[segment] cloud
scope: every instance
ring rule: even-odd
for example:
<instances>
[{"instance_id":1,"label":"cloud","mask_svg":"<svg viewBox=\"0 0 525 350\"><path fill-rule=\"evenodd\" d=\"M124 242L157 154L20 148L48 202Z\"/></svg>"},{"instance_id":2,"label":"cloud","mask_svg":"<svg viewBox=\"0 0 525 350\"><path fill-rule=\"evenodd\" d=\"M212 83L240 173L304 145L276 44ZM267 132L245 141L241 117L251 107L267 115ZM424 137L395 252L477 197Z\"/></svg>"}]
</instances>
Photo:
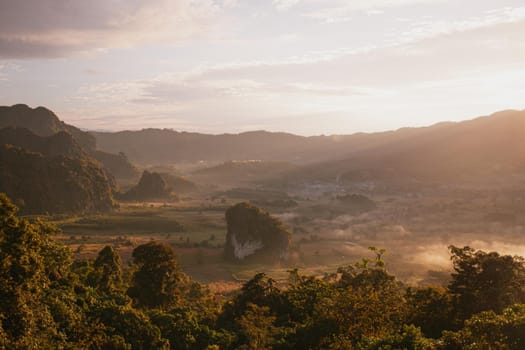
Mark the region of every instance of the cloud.
<instances>
[{"instance_id":1,"label":"cloud","mask_svg":"<svg viewBox=\"0 0 525 350\"><path fill-rule=\"evenodd\" d=\"M173 50L157 50L164 63L144 70L131 58L133 72L126 80L120 72L111 75L113 60L82 62L80 84L87 84L76 92L64 91L62 99L70 99L58 110L68 117L77 113L80 127L119 129L152 126L204 131L238 131L252 127L293 131L308 134L364 130L382 130L401 126L409 117L413 124L426 125L431 118L458 118L510 107L524 94L518 83L525 73L525 44L521 38L525 28L525 10L521 8L502 8L489 11L480 10L451 15L436 14L431 21L420 14L409 14L406 22L398 23L387 6L401 6L409 1L365 1L302 0L282 3L267 1L264 9L280 6L291 13L274 13L275 21L266 18L258 22L249 17L253 7L244 5L232 11L231 31L225 34L231 41L212 40L195 43ZM152 0L155 6L136 0L120 3L94 0L97 10L75 22L57 15L67 10L57 12L54 23L36 21L27 26L0 22L0 56L6 52L24 57L52 57L116 46L129 46L164 39L168 42L205 32L208 25L203 18L216 19L226 7L235 7L241 1L178 1L170 3L160 0ZM347 15L359 10L360 21L333 26L311 21L300 16L306 10L337 8L345 5ZM21 82L18 90L10 89L3 100L17 98L26 89ZM369 26L378 30L369 36L353 29L370 22ZM0 79L10 78L6 70L0 68ZM10 45L8 49L2 49L2 38ZM124 63L119 69L128 72L128 66ZM29 15L20 23L32 21ZM43 8L41 16L50 17ZM74 4L75 13L82 5ZM95 118L82 120L81 115ZM243 20L251 23L243 28ZM0 19L7 16L0 11ZM267 42L259 38L271 37ZM175 54L183 54L179 61ZM281 33L292 33L286 38ZM86 66L98 69L85 70Z\"/></svg>"},{"instance_id":2,"label":"cloud","mask_svg":"<svg viewBox=\"0 0 525 350\"><path fill-rule=\"evenodd\" d=\"M0 81L8 81L9 79L9 75L13 73L18 73L23 71L23 67L21 65L11 62L6 62L8 61L4 62L0 62Z\"/></svg>"},{"instance_id":3,"label":"cloud","mask_svg":"<svg viewBox=\"0 0 525 350\"><path fill-rule=\"evenodd\" d=\"M288 10L298 4L301 0L273 0L273 4L278 11L284 11Z\"/></svg>"},{"instance_id":4,"label":"cloud","mask_svg":"<svg viewBox=\"0 0 525 350\"><path fill-rule=\"evenodd\" d=\"M244 62L237 62L209 67L200 73L201 78L222 80L226 79L263 81L269 84L315 84L337 88L339 86L365 86L374 88L436 80L450 79L469 71L504 67L521 62L525 57L525 42L520 38L525 28L525 8L506 8L488 12L480 16L474 16L461 20L455 20L415 23L408 29L392 36L382 44L365 46L358 48L343 48L310 52L301 56L296 56L275 60Z\"/></svg>"},{"instance_id":5,"label":"cloud","mask_svg":"<svg viewBox=\"0 0 525 350\"><path fill-rule=\"evenodd\" d=\"M188 125L187 130L214 131L240 131L252 126L286 129L284 125L307 134L314 134L318 130L329 132L323 120L330 120L336 133L338 125L361 125L360 130L382 130L401 126L399 121L385 121L384 115L410 117L419 125L429 124L429 118L462 118L512 106L523 91L516 88L525 72L525 46L521 38L525 24L525 20L520 9L502 9L457 21L451 20L432 23L420 22L408 27L404 34L380 45L317 51L285 58L210 64L181 72L165 73L146 79L89 85L78 91L72 104L86 115L128 116L131 112L135 117L129 125L133 127L142 121L144 126L177 127ZM107 124L114 128L123 128L121 124ZM165 116L172 116L177 123L173 123ZM180 120L187 120L188 124L180 124Z\"/></svg>"},{"instance_id":6,"label":"cloud","mask_svg":"<svg viewBox=\"0 0 525 350\"><path fill-rule=\"evenodd\" d=\"M371 15L383 14L387 9L406 6L411 6L424 3L436 3L444 0L354 0L350 1L342 0L302 0L306 3L309 3L308 10L302 13L303 16L319 20L328 23L336 23L349 21L353 19L355 14L359 12Z\"/></svg>"},{"instance_id":7,"label":"cloud","mask_svg":"<svg viewBox=\"0 0 525 350\"><path fill-rule=\"evenodd\" d=\"M208 28L222 8L234 6L234 2L227 0L220 2L209 0L131 0L127 1L113 0L70 1L65 0L2 0L0 4L0 58L22 58L59 57L85 51L116 47L128 47L142 43L162 40L170 42L181 40L200 34Z\"/></svg>"},{"instance_id":8,"label":"cloud","mask_svg":"<svg viewBox=\"0 0 525 350\"><path fill-rule=\"evenodd\" d=\"M252 99L279 99L285 96L301 98L314 96L341 97L364 95L368 93L367 89L345 85L334 86L311 83L276 83L268 82L263 79L258 80L248 79L205 78L206 70L200 73L190 74L162 75L153 79L132 80L113 83L103 83L81 87L76 98L80 100L84 99L95 100L99 103L111 103L115 104L130 103L141 105L159 105L176 106L191 105L198 102L207 101L216 101L235 103L235 101Z\"/></svg>"},{"instance_id":9,"label":"cloud","mask_svg":"<svg viewBox=\"0 0 525 350\"><path fill-rule=\"evenodd\" d=\"M274 83L259 79L218 79L206 77L202 72L191 74L166 74L150 79L134 80L88 85L81 88L70 100L71 110L61 110L62 114L69 116L80 111L85 115L97 116L93 119L65 118L81 126L99 129L124 129L146 127L169 127L186 130L197 130L206 132L233 131L244 131L254 128L273 129L272 123L276 123L286 115L294 114L296 120L304 120L307 112L309 118L313 118L335 99L347 99L352 96L358 96L368 93L365 89L349 86L331 86L309 83ZM322 98L328 101L323 107L318 105ZM313 133L313 127L307 130ZM245 120L249 115L251 120ZM104 120L105 115L110 119Z\"/></svg>"},{"instance_id":10,"label":"cloud","mask_svg":"<svg viewBox=\"0 0 525 350\"><path fill-rule=\"evenodd\" d=\"M498 30L498 27L502 27L507 24L517 23L518 25L523 27L523 22L525 19L525 7L504 7L506 8L495 9L488 11L481 15L469 17L461 20L432 20L420 21L412 24L412 28L400 34L396 33L394 41L405 43L441 36L445 36L453 34L477 31L485 29L489 29L489 35L493 32Z\"/></svg>"}]
</instances>

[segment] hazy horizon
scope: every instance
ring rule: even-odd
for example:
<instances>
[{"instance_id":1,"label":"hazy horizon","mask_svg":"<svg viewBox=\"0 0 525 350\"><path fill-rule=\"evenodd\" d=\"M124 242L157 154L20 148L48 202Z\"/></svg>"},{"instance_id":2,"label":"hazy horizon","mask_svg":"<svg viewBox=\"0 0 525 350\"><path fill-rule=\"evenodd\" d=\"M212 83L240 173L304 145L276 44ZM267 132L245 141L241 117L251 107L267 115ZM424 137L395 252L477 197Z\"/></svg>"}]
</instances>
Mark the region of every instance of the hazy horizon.
<instances>
[{"instance_id":1,"label":"hazy horizon","mask_svg":"<svg viewBox=\"0 0 525 350\"><path fill-rule=\"evenodd\" d=\"M8 0L0 2L0 105L22 103L50 108L64 121L87 130L115 131L160 128L215 134L263 130L285 132L300 135L327 135L394 130L403 127L427 126L444 121L460 121L509 109L525 108L525 44L522 39L525 26L525 6L519 1L497 1L395 0L352 1L338 0L276 0L270 1L200 0L111 2L103 1L65 3L47 0L37 2Z\"/></svg>"},{"instance_id":2,"label":"hazy horizon","mask_svg":"<svg viewBox=\"0 0 525 350\"><path fill-rule=\"evenodd\" d=\"M401 129L412 128L429 128L440 124L455 123L470 121L480 118L491 117L500 113L510 112L508 111L519 112L523 110L509 109L505 109L485 115L479 115L457 120L443 120L434 122L430 124L419 125L401 126L390 129L367 131L362 131L358 130L347 133L329 134L307 134L295 133L291 131L277 129L250 129L238 131L206 132L190 129L163 127L162 125L150 127L142 127L118 129L94 129L79 127L79 129L86 132L103 133L133 132L151 129L158 130L170 130L176 132L181 132L202 134L209 135L235 135L254 132L283 133L297 136L308 137L315 137L319 136L330 137L347 136L357 134L369 134L390 132L394 132ZM49 109L47 106L28 106L29 108L34 109L39 107L43 107ZM56 116L61 120L67 122L59 115ZM27 105L23 103L18 104ZM78 127L78 125L74 125L73 126Z\"/></svg>"}]
</instances>

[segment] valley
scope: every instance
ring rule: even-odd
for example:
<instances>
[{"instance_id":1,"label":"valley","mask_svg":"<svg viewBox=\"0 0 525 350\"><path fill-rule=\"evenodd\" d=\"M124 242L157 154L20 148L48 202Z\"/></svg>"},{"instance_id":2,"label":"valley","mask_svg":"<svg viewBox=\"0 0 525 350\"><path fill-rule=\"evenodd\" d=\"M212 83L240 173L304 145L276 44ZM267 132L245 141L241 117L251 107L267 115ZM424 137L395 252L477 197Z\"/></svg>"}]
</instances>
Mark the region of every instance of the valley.
<instances>
[{"instance_id":1,"label":"valley","mask_svg":"<svg viewBox=\"0 0 525 350\"><path fill-rule=\"evenodd\" d=\"M304 273L321 275L335 272L339 266L352 264L369 255L368 246L386 248L385 258L388 270L410 285L447 284L451 267L447 246L452 245L466 245L518 255L525 254L525 246L522 238L525 233L525 220L521 214L525 208L525 196L512 188L489 190L458 189L454 190L430 189L419 192L394 194L375 191L361 191L362 195L373 200L376 208L362 212L337 199L337 195L344 192L341 188L334 192L310 192L307 198L303 192L287 194L294 205L284 207L275 199L277 191L261 190L219 192L208 198L187 198L174 202L121 203L120 208L112 213L93 216L56 219L49 218L50 222L57 224L63 232L56 238L70 246L77 258L93 258L106 245L112 245L119 251L125 263L129 262L134 247L152 240L166 242L175 248L184 270L199 282L213 285L230 284L237 286L257 272L265 272L284 283L289 269L298 268ZM292 233L290 261L267 265L253 262L234 264L224 261L223 254L226 231L224 215L227 208L240 201L253 201L282 221ZM270 198L262 201L265 194Z\"/></svg>"},{"instance_id":2,"label":"valley","mask_svg":"<svg viewBox=\"0 0 525 350\"><path fill-rule=\"evenodd\" d=\"M71 248L76 258L93 258L108 243L120 252L125 263L130 262L133 248L148 241L162 241L175 248L184 269L196 280L206 284L239 283L257 272L266 272L278 280L285 279L289 270L295 268L317 275L332 273L340 266L352 264L367 255L369 245L386 249L385 257L393 273L405 282L414 285L437 284L446 285L451 266L448 256L448 245L466 245L513 254L524 254L522 239L525 229L525 152L518 152L525 144L517 135L525 128L525 112L508 111L460 123L442 123L431 127L406 129L386 133L306 138L285 134L255 133L248 135L206 135L149 130L130 133L90 134L63 123L49 110L18 105L4 111L0 122L11 126L0 131L3 142L24 148L52 159L65 158L95 167L108 178L99 177L96 188L107 185L105 195L113 208L92 202L98 195L94 193L85 199L92 209L64 206L65 194L55 193L57 204L45 212L32 209L29 213L59 226L63 232L56 238ZM223 254L227 231L225 213L228 208L239 202L249 202L267 211L282 222L291 235L288 259L270 264L253 261L234 263L226 261ZM22 192L16 194L10 182L4 182L4 191L12 194L24 213L24 203L35 201ZM482 144L469 133L476 129L476 135L486 134ZM232 150L242 150L242 159L228 159L228 154L240 156ZM101 164L90 155L105 156ZM91 191L84 181L81 185L85 194ZM306 163L303 154L316 154ZM16 169L11 166L3 170L9 172ZM65 130L60 134L53 134L54 130ZM96 150L101 142L103 151Z\"/></svg>"},{"instance_id":3,"label":"valley","mask_svg":"<svg viewBox=\"0 0 525 350\"><path fill-rule=\"evenodd\" d=\"M525 142L518 136L525 133L525 111L508 111L459 123L444 123L425 128L403 129L385 133L311 138L262 132L234 135L202 135L155 130L109 134L89 133L66 124L48 110L18 105L0 110L0 123L12 123L0 131L0 191L11 197L20 212L1 194L4 231L16 227L21 237L31 237L24 246L31 247L33 237L43 248L28 250L46 260L51 269L58 264L71 280L59 279L60 283L75 283L67 293L81 303L99 300L80 313L76 304L60 308L83 315L86 325L97 321L91 317L106 317L104 334L113 334L129 311L144 318L136 324L145 327L163 327L162 340L174 345L182 341L168 332L185 330L178 323L164 328L156 317L181 317L191 323L191 314L198 315L198 323L183 326L198 337L182 340L186 347L206 338L200 325L213 328L217 335L209 344L223 343L233 349L242 338L227 338L239 331L230 322L247 322L248 327L266 327L245 319L257 311L264 322L278 322L283 330L289 321L275 321L267 306L242 305L244 298L284 298L301 309L312 305L306 295L331 293L313 304L323 314L292 323L296 333L311 322L325 328L325 318L340 317L337 308L322 306L343 299L353 311L343 311L342 316L359 314L367 320L373 310L375 320L388 309L391 327L411 337L429 344L425 349L441 349L441 342L455 344L454 336L468 337L462 333L449 333L479 310L494 310L492 289L469 282L465 291L461 277L476 270L478 280L500 281L491 264L503 270L513 300L522 300L520 276L525 250ZM484 297L482 306L452 299L476 287ZM506 289L497 287L498 299L508 307ZM5 247L19 247L16 235L5 235L14 241ZM240 317L232 315L232 308L247 308ZM109 315L101 307L109 297ZM51 282L62 272L58 270L49 274ZM438 325L434 327L431 315L438 315ZM454 314L451 310L467 310L465 315ZM361 320L356 323L361 330L368 323ZM297 340L287 339L295 349ZM439 312L426 309L440 306ZM101 138L105 147L97 148ZM54 293L65 289L52 287Z\"/></svg>"}]
</instances>

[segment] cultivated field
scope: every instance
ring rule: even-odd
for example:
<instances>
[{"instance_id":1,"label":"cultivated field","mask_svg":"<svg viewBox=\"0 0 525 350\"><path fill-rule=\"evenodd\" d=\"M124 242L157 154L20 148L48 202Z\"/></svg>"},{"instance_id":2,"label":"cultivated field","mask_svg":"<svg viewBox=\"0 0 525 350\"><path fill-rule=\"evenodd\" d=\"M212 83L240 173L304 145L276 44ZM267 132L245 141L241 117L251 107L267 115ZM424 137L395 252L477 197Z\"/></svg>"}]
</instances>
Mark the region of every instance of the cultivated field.
<instances>
[{"instance_id":1,"label":"cultivated field","mask_svg":"<svg viewBox=\"0 0 525 350\"><path fill-rule=\"evenodd\" d=\"M236 190L229 198L226 194L205 199L183 200L171 203L123 203L115 213L85 217L51 218L63 231L57 238L69 246L78 258L93 258L106 245L117 247L125 264L131 263L131 252L137 245L153 240L166 242L175 248L183 270L197 280L220 292L234 289L258 272L264 272L278 281L286 281L290 269L299 268L302 273L318 275L335 272L338 267L354 263L364 258L374 259L373 253L368 250L369 245L387 249L384 258L390 271L408 284L446 284L451 268L447 246L469 245L477 249L496 250L502 253L525 255L525 247L522 242L523 223L511 215L516 208L510 205L513 201L511 194L500 194L496 197L486 193L450 193L385 195L366 193L378 206L372 211L360 212L346 206L329 193L314 194L308 197L293 196L294 206L281 206L282 202L262 201L268 211L282 220L292 233L292 246L288 262L269 266L255 263L229 263L222 258L226 232L224 213L229 206L243 199Z\"/></svg>"}]
</instances>

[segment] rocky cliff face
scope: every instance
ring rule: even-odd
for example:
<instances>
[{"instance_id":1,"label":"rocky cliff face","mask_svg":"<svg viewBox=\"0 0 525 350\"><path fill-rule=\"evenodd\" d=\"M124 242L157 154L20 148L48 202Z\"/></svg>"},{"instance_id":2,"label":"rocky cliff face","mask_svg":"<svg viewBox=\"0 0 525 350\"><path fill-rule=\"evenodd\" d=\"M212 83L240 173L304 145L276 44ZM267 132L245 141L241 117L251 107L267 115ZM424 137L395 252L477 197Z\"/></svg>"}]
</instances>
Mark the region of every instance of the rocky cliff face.
<instances>
[{"instance_id":1,"label":"rocky cliff face","mask_svg":"<svg viewBox=\"0 0 525 350\"><path fill-rule=\"evenodd\" d=\"M226 243L224 252L226 259L233 261L252 260L278 261L287 259L290 242L290 234L279 220L273 217L268 213L247 202L242 202L231 207L226 211L227 231Z\"/></svg>"}]
</instances>

